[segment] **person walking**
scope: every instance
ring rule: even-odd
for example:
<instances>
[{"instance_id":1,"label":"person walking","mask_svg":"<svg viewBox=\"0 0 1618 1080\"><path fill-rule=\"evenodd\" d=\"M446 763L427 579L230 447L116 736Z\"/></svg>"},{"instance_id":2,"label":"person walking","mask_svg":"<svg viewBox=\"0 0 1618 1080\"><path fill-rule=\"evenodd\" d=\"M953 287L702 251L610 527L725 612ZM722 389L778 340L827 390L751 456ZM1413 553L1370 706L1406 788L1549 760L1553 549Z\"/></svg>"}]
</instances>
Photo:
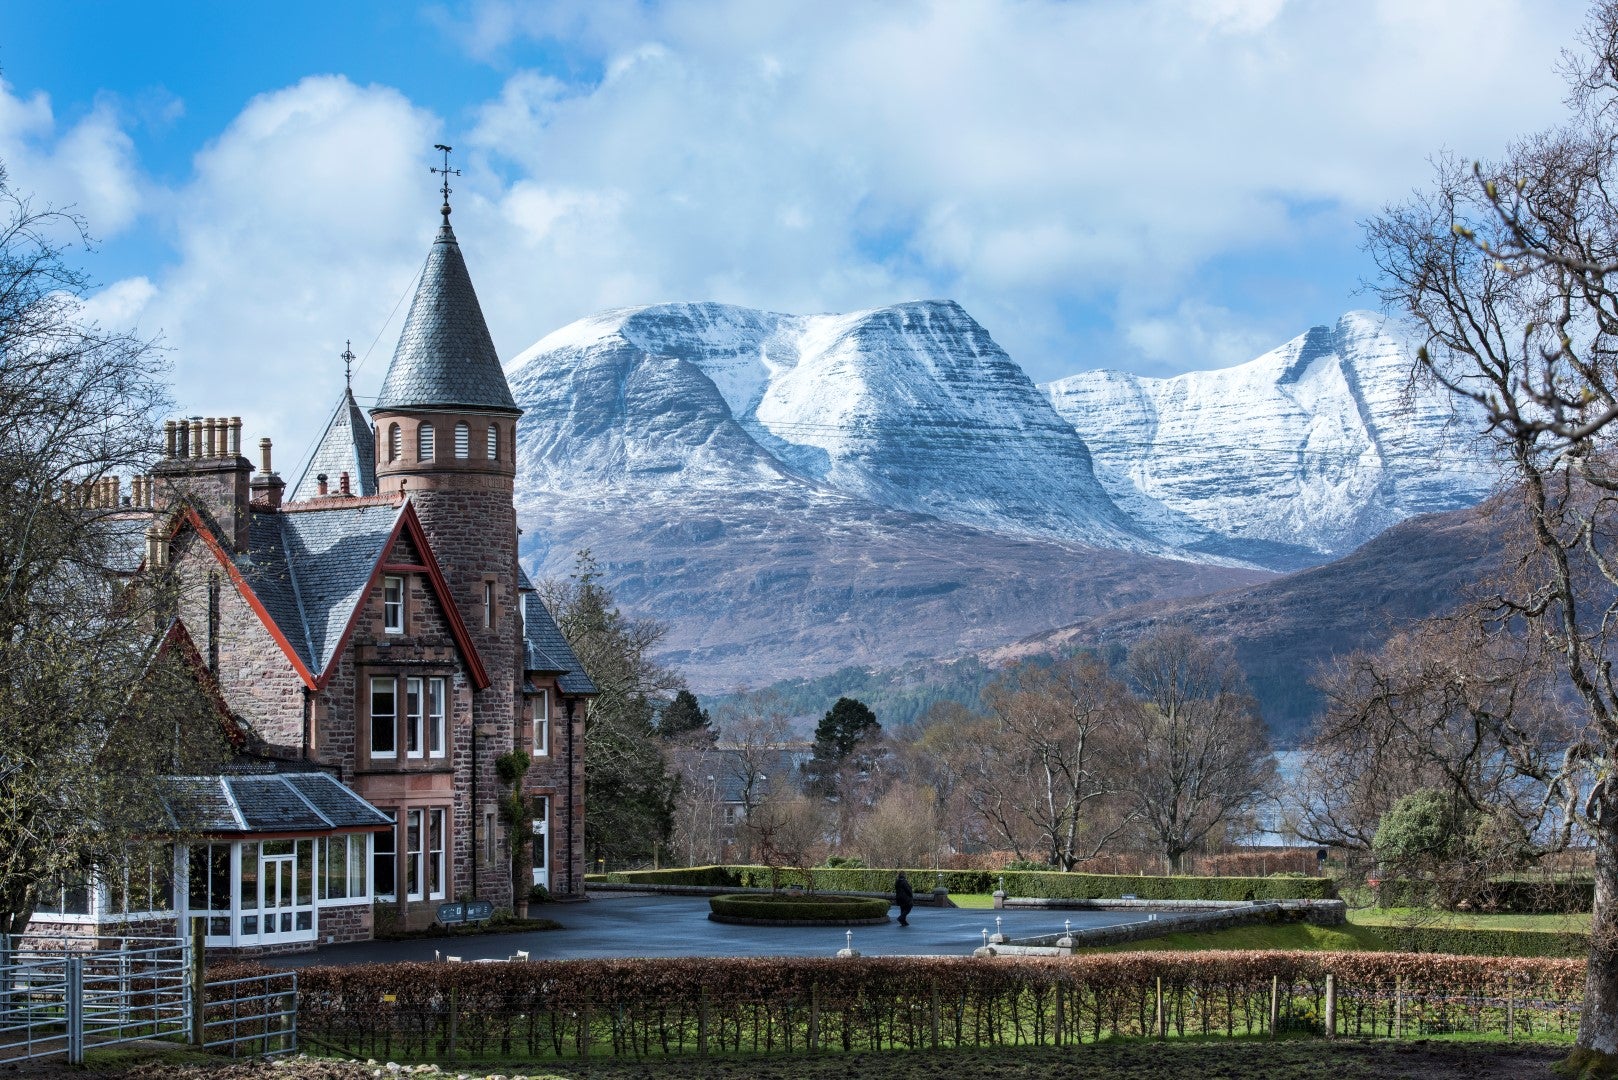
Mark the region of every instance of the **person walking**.
<instances>
[{"instance_id":1,"label":"person walking","mask_svg":"<svg viewBox=\"0 0 1618 1080\"><path fill-rule=\"evenodd\" d=\"M899 926L904 927L908 926L908 916L914 905L913 894L913 889L906 875L901 870L897 875L895 885L895 901L899 909Z\"/></svg>"}]
</instances>

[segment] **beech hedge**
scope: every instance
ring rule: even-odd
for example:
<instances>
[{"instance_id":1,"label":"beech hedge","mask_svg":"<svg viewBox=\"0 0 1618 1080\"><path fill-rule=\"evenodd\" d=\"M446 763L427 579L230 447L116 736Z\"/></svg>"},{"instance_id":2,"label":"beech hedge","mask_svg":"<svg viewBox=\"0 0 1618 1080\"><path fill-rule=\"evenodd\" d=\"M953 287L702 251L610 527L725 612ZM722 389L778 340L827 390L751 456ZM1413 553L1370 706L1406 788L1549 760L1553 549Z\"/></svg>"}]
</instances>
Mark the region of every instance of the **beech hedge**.
<instances>
[{"instance_id":1,"label":"beech hedge","mask_svg":"<svg viewBox=\"0 0 1618 1080\"><path fill-rule=\"evenodd\" d=\"M878 1050L930 1047L1069 1044L1122 1036L1249 1035L1275 1031L1322 1031L1327 975L1335 976L1338 1033L1413 1037L1459 1032L1528 1036L1571 1033L1577 1026L1585 964L1573 960L1460 957L1429 953L1224 952L1087 954L1068 958L716 958L608 959L495 964L427 963L304 968L299 973L298 1031L318 1045L368 1057L428 1060L757 1051ZM209 970L215 979L264 971L255 964Z\"/></svg>"},{"instance_id":2,"label":"beech hedge","mask_svg":"<svg viewBox=\"0 0 1618 1080\"><path fill-rule=\"evenodd\" d=\"M1474 909L1512 913L1547 913L1588 912L1593 908L1594 881L1545 882L1526 880L1493 881L1466 899L1468 906ZM1377 906L1387 908L1430 906L1442 890L1433 882L1404 879L1386 879L1376 886Z\"/></svg>"},{"instance_id":3,"label":"beech hedge","mask_svg":"<svg viewBox=\"0 0 1618 1080\"><path fill-rule=\"evenodd\" d=\"M1003 877L1008 895L1044 899L1115 899L1130 894L1144 900L1253 900L1332 899L1337 895L1332 879L1288 876L1264 877L1210 877L1088 874L1050 871L965 871L905 869L918 895L927 893L939 882L952 893L993 893ZM759 866L707 866L703 867L590 875L587 880L634 884L695 885L725 887L771 887L771 869ZM839 868L812 868L812 883L817 890L848 892L891 892L897 869ZM802 870L781 869L774 876L779 885L809 885Z\"/></svg>"},{"instance_id":4,"label":"beech hedge","mask_svg":"<svg viewBox=\"0 0 1618 1080\"><path fill-rule=\"evenodd\" d=\"M1584 958L1589 952L1589 936L1582 933L1498 928L1474 929L1428 926L1403 927L1389 926L1368 927L1390 949L1409 952L1502 957L1551 957Z\"/></svg>"}]
</instances>

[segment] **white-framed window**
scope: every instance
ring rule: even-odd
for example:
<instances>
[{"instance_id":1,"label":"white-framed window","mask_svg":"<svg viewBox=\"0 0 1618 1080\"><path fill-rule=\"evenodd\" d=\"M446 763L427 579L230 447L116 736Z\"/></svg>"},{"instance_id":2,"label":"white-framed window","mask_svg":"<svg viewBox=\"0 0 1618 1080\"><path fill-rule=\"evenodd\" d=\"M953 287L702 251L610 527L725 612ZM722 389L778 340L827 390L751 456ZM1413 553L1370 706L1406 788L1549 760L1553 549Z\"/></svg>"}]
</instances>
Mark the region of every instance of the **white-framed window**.
<instances>
[{"instance_id":1,"label":"white-framed window","mask_svg":"<svg viewBox=\"0 0 1618 1080\"><path fill-rule=\"evenodd\" d=\"M533 698L533 757L548 756L549 748L548 744L550 720L549 701L550 703L549 690L543 690Z\"/></svg>"},{"instance_id":2,"label":"white-framed window","mask_svg":"<svg viewBox=\"0 0 1618 1080\"><path fill-rule=\"evenodd\" d=\"M406 678L405 705L406 754L408 758L420 758L424 756L426 740L423 679L418 677Z\"/></svg>"},{"instance_id":3,"label":"white-framed window","mask_svg":"<svg viewBox=\"0 0 1618 1080\"><path fill-rule=\"evenodd\" d=\"M533 801L534 817L531 822L532 840L532 884L549 887L549 821L551 800L549 796L538 796Z\"/></svg>"},{"instance_id":4,"label":"white-framed window","mask_svg":"<svg viewBox=\"0 0 1618 1080\"><path fill-rule=\"evenodd\" d=\"M467 459L470 455L470 431L469 426L466 422L462 421L456 423L454 430L454 456L458 459Z\"/></svg>"},{"instance_id":5,"label":"white-framed window","mask_svg":"<svg viewBox=\"0 0 1618 1080\"><path fill-rule=\"evenodd\" d=\"M434 677L427 680L427 751L429 757L442 758L446 755L447 718L446 711L446 679L442 677Z\"/></svg>"},{"instance_id":6,"label":"white-framed window","mask_svg":"<svg viewBox=\"0 0 1618 1080\"><path fill-rule=\"evenodd\" d=\"M320 896L321 900L366 900L370 894L367 872L369 838L363 834L327 837L323 842L323 858Z\"/></svg>"},{"instance_id":7,"label":"white-framed window","mask_svg":"<svg viewBox=\"0 0 1618 1080\"><path fill-rule=\"evenodd\" d=\"M392 677L371 677L369 687L370 709L370 757L375 758L397 758L397 695L396 680Z\"/></svg>"},{"instance_id":8,"label":"white-framed window","mask_svg":"<svg viewBox=\"0 0 1618 1080\"><path fill-rule=\"evenodd\" d=\"M384 632L390 634L402 634L405 629L404 577L389 575L383 577Z\"/></svg>"},{"instance_id":9,"label":"white-framed window","mask_svg":"<svg viewBox=\"0 0 1618 1080\"><path fill-rule=\"evenodd\" d=\"M402 451L402 436L400 424L392 423L388 430L387 446L388 450L388 460L392 462L398 460Z\"/></svg>"},{"instance_id":10,"label":"white-framed window","mask_svg":"<svg viewBox=\"0 0 1618 1080\"><path fill-rule=\"evenodd\" d=\"M429 423L422 423L418 429L418 461L426 462L434 460L435 436L433 425Z\"/></svg>"},{"instance_id":11,"label":"white-framed window","mask_svg":"<svg viewBox=\"0 0 1618 1080\"><path fill-rule=\"evenodd\" d=\"M425 870L425 846L424 811L420 809L406 809L405 814L405 887L407 900L418 901L424 898L423 888L426 877Z\"/></svg>"},{"instance_id":12,"label":"white-framed window","mask_svg":"<svg viewBox=\"0 0 1618 1080\"><path fill-rule=\"evenodd\" d=\"M428 895L430 899L442 899L446 894L445 854L446 850L446 823L447 811L442 808L432 808L427 811L427 827L426 876Z\"/></svg>"},{"instance_id":13,"label":"white-framed window","mask_svg":"<svg viewBox=\"0 0 1618 1080\"><path fill-rule=\"evenodd\" d=\"M108 916L125 916L174 911L173 867L174 855L172 848L164 848L150 860L134 859L110 867L100 874L106 888L105 905L99 913Z\"/></svg>"},{"instance_id":14,"label":"white-framed window","mask_svg":"<svg viewBox=\"0 0 1618 1080\"><path fill-rule=\"evenodd\" d=\"M493 582L485 582L483 591L484 607L484 627L488 629L493 628L495 613L495 586Z\"/></svg>"},{"instance_id":15,"label":"white-framed window","mask_svg":"<svg viewBox=\"0 0 1618 1080\"><path fill-rule=\"evenodd\" d=\"M486 450L487 459L492 461L498 460L499 440L499 429L497 424L491 423L487 427Z\"/></svg>"},{"instance_id":16,"label":"white-framed window","mask_svg":"<svg viewBox=\"0 0 1618 1080\"><path fill-rule=\"evenodd\" d=\"M94 891L90 875L87 873L59 880L41 887L39 899L35 908L36 915L61 918L65 921L83 921L92 917L92 900Z\"/></svg>"},{"instance_id":17,"label":"white-framed window","mask_svg":"<svg viewBox=\"0 0 1618 1080\"><path fill-rule=\"evenodd\" d=\"M190 915L207 917L207 934L212 937L229 937L231 933L232 891L232 844L215 842L190 846L188 876L189 881L188 898Z\"/></svg>"},{"instance_id":18,"label":"white-framed window","mask_svg":"<svg viewBox=\"0 0 1618 1080\"><path fill-rule=\"evenodd\" d=\"M375 834L372 842L371 873L376 900L390 902L395 899L397 886L397 824L395 827ZM391 815L396 821L398 815Z\"/></svg>"}]
</instances>

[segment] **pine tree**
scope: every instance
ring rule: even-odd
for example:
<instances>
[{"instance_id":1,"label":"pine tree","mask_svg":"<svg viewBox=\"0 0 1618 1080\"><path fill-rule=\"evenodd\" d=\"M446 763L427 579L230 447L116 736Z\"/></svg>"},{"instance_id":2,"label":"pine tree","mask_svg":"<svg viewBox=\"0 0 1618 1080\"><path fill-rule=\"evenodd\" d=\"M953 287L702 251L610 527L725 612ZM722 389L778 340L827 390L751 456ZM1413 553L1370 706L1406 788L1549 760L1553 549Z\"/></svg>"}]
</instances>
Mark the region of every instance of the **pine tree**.
<instances>
[{"instance_id":1,"label":"pine tree","mask_svg":"<svg viewBox=\"0 0 1618 1080\"><path fill-rule=\"evenodd\" d=\"M694 733L711 741L716 737L708 710L702 708L695 695L683 687L660 712L656 726L657 736L669 740Z\"/></svg>"},{"instance_id":2,"label":"pine tree","mask_svg":"<svg viewBox=\"0 0 1618 1080\"><path fill-rule=\"evenodd\" d=\"M838 793L837 775L861 743L879 736L881 727L873 711L860 700L841 696L822 718L816 728L813 755L805 767L811 791L828 798L835 798Z\"/></svg>"}]
</instances>

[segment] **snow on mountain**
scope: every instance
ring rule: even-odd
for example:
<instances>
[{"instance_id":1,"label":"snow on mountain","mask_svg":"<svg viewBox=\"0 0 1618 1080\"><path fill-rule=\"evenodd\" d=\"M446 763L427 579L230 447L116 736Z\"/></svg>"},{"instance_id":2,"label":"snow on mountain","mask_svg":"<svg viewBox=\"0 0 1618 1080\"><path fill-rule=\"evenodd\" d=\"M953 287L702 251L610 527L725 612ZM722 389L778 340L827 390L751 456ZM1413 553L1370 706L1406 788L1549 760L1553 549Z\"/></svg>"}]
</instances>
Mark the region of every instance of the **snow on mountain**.
<instances>
[{"instance_id":1,"label":"snow on mountain","mask_svg":"<svg viewBox=\"0 0 1618 1080\"><path fill-rule=\"evenodd\" d=\"M1085 372L1041 386L1057 410L1085 438L1102 484L1124 512L1166 540L1197 551L1239 555L1279 568L1311 564L1347 551L1409 516L1473 505L1488 491L1496 474L1476 438L1479 423L1442 388L1410 385L1410 347L1386 330L1380 315L1351 311L1331 327L1319 326L1245 365L1157 379L1113 371Z\"/></svg>"},{"instance_id":2,"label":"snow on mountain","mask_svg":"<svg viewBox=\"0 0 1618 1080\"><path fill-rule=\"evenodd\" d=\"M825 498L847 497L991 531L1145 552L1168 550L1122 515L1097 481L1086 446L1026 375L962 308L946 301L913 303L844 315L787 316L710 303L668 304L607 312L564 328L539 342L509 365L514 394L525 409L522 469L525 484L551 490L626 490L654 475L683 488L770 489L805 486Z\"/></svg>"}]
</instances>

